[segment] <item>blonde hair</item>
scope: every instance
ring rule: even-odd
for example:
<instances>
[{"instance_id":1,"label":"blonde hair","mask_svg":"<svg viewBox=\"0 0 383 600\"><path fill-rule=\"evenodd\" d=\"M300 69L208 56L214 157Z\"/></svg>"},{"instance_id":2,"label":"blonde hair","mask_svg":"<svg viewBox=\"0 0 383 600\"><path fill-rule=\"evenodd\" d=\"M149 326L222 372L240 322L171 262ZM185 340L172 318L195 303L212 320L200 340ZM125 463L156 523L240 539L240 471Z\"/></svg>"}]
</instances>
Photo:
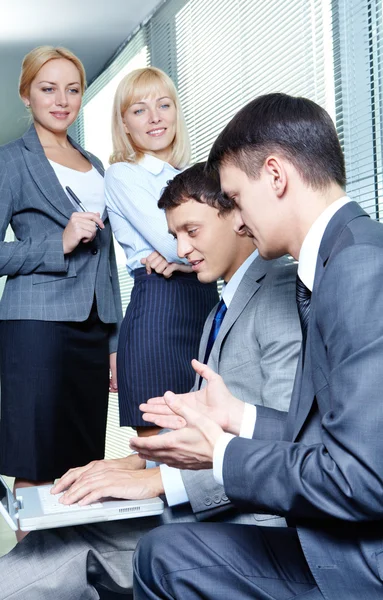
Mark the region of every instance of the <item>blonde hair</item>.
<instances>
[{"instance_id":1,"label":"blonde hair","mask_svg":"<svg viewBox=\"0 0 383 600\"><path fill-rule=\"evenodd\" d=\"M86 78L84 66L80 60L69 50L63 47L56 47L45 45L47 46L40 46L35 48L26 55L23 60L19 82L19 94L21 98L26 97L29 95L31 83L35 78L40 70L47 62L51 60L63 58L72 62L79 71L80 77L81 93L84 93L86 85Z\"/></svg>"},{"instance_id":2,"label":"blonde hair","mask_svg":"<svg viewBox=\"0 0 383 600\"><path fill-rule=\"evenodd\" d=\"M168 96L174 102L176 110L176 133L173 141L171 155L168 162L177 168L182 168L190 162L190 141L176 88L169 76L160 69L153 67L147 67L132 71L122 79L116 91L113 105L112 120L112 130L113 152L110 158L110 164L118 162L129 162L136 163L140 161L145 154L135 146L131 138L125 131L122 117L130 106L134 103L157 92L164 87Z\"/></svg>"}]
</instances>

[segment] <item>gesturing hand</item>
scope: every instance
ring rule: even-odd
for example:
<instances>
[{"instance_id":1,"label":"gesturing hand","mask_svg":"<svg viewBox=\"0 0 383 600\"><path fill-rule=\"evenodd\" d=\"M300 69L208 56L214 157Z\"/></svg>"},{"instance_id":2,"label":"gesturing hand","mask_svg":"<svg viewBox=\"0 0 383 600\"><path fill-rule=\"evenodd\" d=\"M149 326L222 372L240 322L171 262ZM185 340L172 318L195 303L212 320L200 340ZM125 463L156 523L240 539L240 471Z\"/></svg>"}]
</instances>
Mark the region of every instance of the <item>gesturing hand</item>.
<instances>
[{"instance_id":1,"label":"gesturing hand","mask_svg":"<svg viewBox=\"0 0 383 600\"><path fill-rule=\"evenodd\" d=\"M225 431L238 435L240 431L244 407L244 403L232 395L224 383L223 379L211 369L197 360L193 360L192 365L195 371L207 381L207 386L198 391L175 396L182 405L186 405L211 419ZM168 400L175 395L167 391L164 396L150 399L146 404L139 405L143 413L143 419L162 428L179 429L185 426L185 421L177 410L176 414L168 405Z\"/></svg>"},{"instance_id":2,"label":"gesturing hand","mask_svg":"<svg viewBox=\"0 0 383 600\"><path fill-rule=\"evenodd\" d=\"M77 247L80 242L86 243L91 242L95 237L97 232L96 223L102 230L105 227L99 213L87 212L73 212L63 233L63 246L64 254L70 253Z\"/></svg>"},{"instance_id":3,"label":"gesturing hand","mask_svg":"<svg viewBox=\"0 0 383 600\"><path fill-rule=\"evenodd\" d=\"M223 432L222 428L209 418L183 402L182 396L177 396L169 391L165 395L165 401L168 408L184 422L184 428L161 435L152 436L143 438L139 437L131 439L130 445L134 450L138 451L141 458L165 463L172 467L197 470L212 468L214 448L218 439Z\"/></svg>"}]
</instances>

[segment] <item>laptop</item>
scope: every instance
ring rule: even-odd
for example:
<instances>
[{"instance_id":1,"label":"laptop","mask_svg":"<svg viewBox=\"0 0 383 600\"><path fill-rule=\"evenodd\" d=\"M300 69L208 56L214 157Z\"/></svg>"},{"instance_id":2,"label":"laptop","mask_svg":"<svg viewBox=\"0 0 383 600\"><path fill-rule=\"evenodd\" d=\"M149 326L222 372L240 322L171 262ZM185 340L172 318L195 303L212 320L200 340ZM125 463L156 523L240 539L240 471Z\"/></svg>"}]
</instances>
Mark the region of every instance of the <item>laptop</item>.
<instances>
[{"instance_id":1,"label":"laptop","mask_svg":"<svg viewBox=\"0 0 383 600\"><path fill-rule=\"evenodd\" d=\"M24 531L38 530L82 524L156 515L162 514L164 507L163 501L158 497L140 500L117 500L107 499L85 506L75 504L67 506L57 502L62 494L54 495L50 494L51 485L21 488L17 490L17 498L0 475L0 513L11 528L16 531L19 527Z\"/></svg>"}]
</instances>

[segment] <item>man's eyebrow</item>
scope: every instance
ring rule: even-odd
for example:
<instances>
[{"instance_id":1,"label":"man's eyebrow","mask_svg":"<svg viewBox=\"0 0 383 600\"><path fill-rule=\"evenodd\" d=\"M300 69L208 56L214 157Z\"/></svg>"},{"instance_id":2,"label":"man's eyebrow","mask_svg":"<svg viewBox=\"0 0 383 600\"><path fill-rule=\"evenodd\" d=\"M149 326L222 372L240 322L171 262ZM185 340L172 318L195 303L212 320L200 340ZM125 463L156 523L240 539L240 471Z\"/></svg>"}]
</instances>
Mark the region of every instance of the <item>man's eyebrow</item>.
<instances>
[{"instance_id":1,"label":"man's eyebrow","mask_svg":"<svg viewBox=\"0 0 383 600\"><path fill-rule=\"evenodd\" d=\"M174 231L170 229L168 229L168 232L175 237L176 237L176 232L179 231L185 230L189 227L192 226L199 225L199 222L191 219L184 222L176 227L176 231Z\"/></svg>"}]
</instances>

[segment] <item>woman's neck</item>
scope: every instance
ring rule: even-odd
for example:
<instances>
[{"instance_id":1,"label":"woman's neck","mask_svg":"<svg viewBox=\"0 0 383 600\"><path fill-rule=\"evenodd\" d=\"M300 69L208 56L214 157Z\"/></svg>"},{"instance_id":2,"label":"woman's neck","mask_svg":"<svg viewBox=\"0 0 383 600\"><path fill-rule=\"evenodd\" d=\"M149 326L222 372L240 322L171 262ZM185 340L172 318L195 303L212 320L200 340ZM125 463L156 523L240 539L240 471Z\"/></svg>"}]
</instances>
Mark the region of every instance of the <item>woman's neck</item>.
<instances>
[{"instance_id":1,"label":"woman's neck","mask_svg":"<svg viewBox=\"0 0 383 600\"><path fill-rule=\"evenodd\" d=\"M41 144L45 148L60 148L65 149L69 147L70 145L67 134L67 131L61 132L53 132L43 127L38 123L35 122L34 125Z\"/></svg>"},{"instance_id":2,"label":"woman's neck","mask_svg":"<svg viewBox=\"0 0 383 600\"><path fill-rule=\"evenodd\" d=\"M170 161L171 157L171 153L172 152L167 149L166 149L162 151L155 152L144 150L144 153L147 154L151 155L173 166L171 162Z\"/></svg>"}]
</instances>

